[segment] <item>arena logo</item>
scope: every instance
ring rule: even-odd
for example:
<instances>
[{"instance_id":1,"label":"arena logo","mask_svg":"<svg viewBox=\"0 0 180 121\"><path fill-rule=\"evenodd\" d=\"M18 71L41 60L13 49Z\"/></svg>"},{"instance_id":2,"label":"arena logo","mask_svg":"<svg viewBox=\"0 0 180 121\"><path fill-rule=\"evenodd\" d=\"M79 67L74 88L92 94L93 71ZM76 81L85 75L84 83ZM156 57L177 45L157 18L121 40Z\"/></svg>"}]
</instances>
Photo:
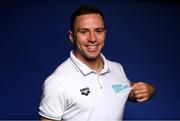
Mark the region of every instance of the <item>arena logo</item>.
<instances>
[{"instance_id":1,"label":"arena logo","mask_svg":"<svg viewBox=\"0 0 180 121\"><path fill-rule=\"evenodd\" d=\"M90 92L90 91L89 87L84 88L80 89L81 95L83 95L88 96Z\"/></svg>"}]
</instances>

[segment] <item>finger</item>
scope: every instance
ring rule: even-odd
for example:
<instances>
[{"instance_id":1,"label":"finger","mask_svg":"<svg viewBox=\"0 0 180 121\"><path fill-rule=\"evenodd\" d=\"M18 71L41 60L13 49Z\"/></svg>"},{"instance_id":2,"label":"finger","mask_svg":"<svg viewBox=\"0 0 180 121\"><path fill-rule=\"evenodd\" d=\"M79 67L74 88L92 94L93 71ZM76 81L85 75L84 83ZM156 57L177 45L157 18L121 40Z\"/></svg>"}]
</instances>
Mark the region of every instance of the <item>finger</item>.
<instances>
[{"instance_id":1,"label":"finger","mask_svg":"<svg viewBox=\"0 0 180 121\"><path fill-rule=\"evenodd\" d=\"M137 102L144 102L148 100L147 96L146 98L138 99L137 98Z\"/></svg>"},{"instance_id":2,"label":"finger","mask_svg":"<svg viewBox=\"0 0 180 121\"><path fill-rule=\"evenodd\" d=\"M132 86L139 86L146 85L146 83L142 82L136 82L135 84L134 82Z\"/></svg>"},{"instance_id":3,"label":"finger","mask_svg":"<svg viewBox=\"0 0 180 121\"><path fill-rule=\"evenodd\" d=\"M139 90L147 88L147 85L140 83L136 84L135 83L132 87L133 90Z\"/></svg>"},{"instance_id":4,"label":"finger","mask_svg":"<svg viewBox=\"0 0 180 121\"><path fill-rule=\"evenodd\" d=\"M135 91L134 89L134 94L138 95L139 94L144 94L148 93L147 89L136 89Z\"/></svg>"},{"instance_id":5,"label":"finger","mask_svg":"<svg viewBox=\"0 0 180 121\"><path fill-rule=\"evenodd\" d=\"M148 94L137 94L139 95L135 95L136 100L137 99L148 98Z\"/></svg>"}]
</instances>

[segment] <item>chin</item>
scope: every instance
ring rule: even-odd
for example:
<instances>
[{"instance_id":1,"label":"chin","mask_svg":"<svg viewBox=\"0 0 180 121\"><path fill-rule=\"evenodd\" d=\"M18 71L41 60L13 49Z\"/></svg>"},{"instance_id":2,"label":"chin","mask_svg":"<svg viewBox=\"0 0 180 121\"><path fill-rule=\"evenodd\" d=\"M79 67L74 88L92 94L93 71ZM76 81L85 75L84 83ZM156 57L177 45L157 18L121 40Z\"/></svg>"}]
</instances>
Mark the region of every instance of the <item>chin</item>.
<instances>
[{"instance_id":1,"label":"chin","mask_svg":"<svg viewBox=\"0 0 180 121\"><path fill-rule=\"evenodd\" d=\"M92 55L88 54L90 55L87 55L87 57L89 60L93 60L99 58L100 56L100 54Z\"/></svg>"}]
</instances>

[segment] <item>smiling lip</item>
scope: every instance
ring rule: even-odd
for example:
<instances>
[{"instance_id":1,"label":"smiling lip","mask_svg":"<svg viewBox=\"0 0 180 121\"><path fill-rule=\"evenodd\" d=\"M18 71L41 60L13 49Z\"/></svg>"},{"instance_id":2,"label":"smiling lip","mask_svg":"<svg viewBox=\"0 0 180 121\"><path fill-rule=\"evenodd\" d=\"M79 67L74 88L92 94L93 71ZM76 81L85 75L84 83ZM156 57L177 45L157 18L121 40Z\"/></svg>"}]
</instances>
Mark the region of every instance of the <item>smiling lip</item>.
<instances>
[{"instance_id":1,"label":"smiling lip","mask_svg":"<svg viewBox=\"0 0 180 121\"><path fill-rule=\"evenodd\" d=\"M86 45L87 49L92 50L96 50L98 46L99 45Z\"/></svg>"}]
</instances>

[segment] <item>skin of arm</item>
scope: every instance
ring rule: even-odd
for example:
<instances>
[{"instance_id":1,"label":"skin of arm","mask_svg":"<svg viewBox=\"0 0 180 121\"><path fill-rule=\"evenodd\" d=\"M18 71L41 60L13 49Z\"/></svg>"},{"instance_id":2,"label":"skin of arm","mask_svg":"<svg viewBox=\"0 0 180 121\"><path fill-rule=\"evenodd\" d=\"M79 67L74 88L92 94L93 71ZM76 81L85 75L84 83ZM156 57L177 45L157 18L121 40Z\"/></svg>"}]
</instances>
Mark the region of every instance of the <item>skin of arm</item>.
<instances>
[{"instance_id":1,"label":"skin of arm","mask_svg":"<svg viewBox=\"0 0 180 121\"><path fill-rule=\"evenodd\" d=\"M155 88L151 85L147 83L143 82L131 82L130 84L132 88L132 89L129 95L128 99L135 102L143 102L147 101L153 97L155 93Z\"/></svg>"}]
</instances>

